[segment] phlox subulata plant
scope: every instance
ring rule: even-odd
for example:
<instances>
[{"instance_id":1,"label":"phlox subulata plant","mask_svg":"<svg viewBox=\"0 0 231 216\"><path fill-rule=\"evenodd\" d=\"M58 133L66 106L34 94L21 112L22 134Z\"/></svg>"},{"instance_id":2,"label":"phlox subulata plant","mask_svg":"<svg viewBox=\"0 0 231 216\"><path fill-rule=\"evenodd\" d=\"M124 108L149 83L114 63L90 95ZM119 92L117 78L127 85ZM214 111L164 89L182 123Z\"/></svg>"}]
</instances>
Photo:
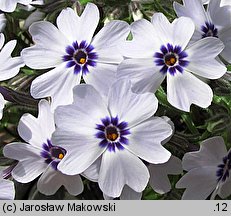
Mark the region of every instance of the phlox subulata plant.
<instances>
[{"instance_id":1,"label":"phlox subulata plant","mask_svg":"<svg viewBox=\"0 0 231 216\"><path fill-rule=\"evenodd\" d=\"M185 0L181 1L143 0L110 1L104 0L14 0L10 1L2 0L0 4L0 173L0 199L147 199L230 199L231 139L231 79L230 75L231 63L231 2L227 0Z\"/></svg>"}]
</instances>

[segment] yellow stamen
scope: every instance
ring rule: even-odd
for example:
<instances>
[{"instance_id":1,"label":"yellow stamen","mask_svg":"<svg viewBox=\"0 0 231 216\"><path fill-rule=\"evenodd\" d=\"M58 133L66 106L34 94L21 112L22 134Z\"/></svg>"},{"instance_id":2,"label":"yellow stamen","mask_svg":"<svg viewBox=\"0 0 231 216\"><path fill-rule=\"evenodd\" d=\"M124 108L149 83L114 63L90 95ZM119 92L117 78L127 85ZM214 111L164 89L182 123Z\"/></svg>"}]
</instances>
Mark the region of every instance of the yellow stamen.
<instances>
[{"instance_id":1,"label":"yellow stamen","mask_svg":"<svg viewBox=\"0 0 231 216\"><path fill-rule=\"evenodd\" d=\"M176 58L172 58L174 57L170 58L170 62L171 64L175 64L176 62Z\"/></svg>"},{"instance_id":2,"label":"yellow stamen","mask_svg":"<svg viewBox=\"0 0 231 216\"><path fill-rule=\"evenodd\" d=\"M170 66L173 66L176 62L176 58L174 57L169 58L171 59L166 60L166 64Z\"/></svg>"},{"instance_id":3,"label":"yellow stamen","mask_svg":"<svg viewBox=\"0 0 231 216\"><path fill-rule=\"evenodd\" d=\"M108 134L107 137L109 140L114 141L118 138L118 134L114 133L110 134Z\"/></svg>"},{"instance_id":4,"label":"yellow stamen","mask_svg":"<svg viewBox=\"0 0 231 216\"><path fill-rule=\"evenodd\" d=\"M64 156L61 152L58 156L59 159L63 159Z\"/></svg>"},{"instance_id":5,"label":"yellow stamen","mask_svg":"<svg viewBox=\"0 0 231 216\"><path fill-rule=\"evenodd\" d=\"M86 59L84 58L80 58L79 62L82 64L84 64L86 61Z\"/></svg>"}]
</instances>

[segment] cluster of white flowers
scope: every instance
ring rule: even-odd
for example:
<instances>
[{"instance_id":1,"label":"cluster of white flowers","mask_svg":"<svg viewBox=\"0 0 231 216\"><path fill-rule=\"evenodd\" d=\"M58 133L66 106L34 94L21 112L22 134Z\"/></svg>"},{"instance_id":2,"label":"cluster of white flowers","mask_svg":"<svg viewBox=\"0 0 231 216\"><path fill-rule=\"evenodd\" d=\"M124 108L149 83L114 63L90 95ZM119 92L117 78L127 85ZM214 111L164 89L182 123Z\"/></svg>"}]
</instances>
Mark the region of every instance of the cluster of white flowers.
<instances>
[{"instance_id":1,"label":"cluster of white flowers","mask_svg":"<svg viewBox=\"0 0 231 216\"><path fill-rule=\"evenodd\" d=\"M40 100L38 107L39 112L37 118L28 113L22 116L18 125L18 133L25 143L17 142L7 144L3 150L4 156L18 161L10 172L14 180L23 183L31 182L38 177L37 187L40 192L46 195L52 195L63 185L70 194L75 195L82 193L83 187L81 176L97 183L102 191L106 200L118 197L122 199L141 199L142 193L148 183L158 193L163 194L171 190L171 185L167 176L182 174L184 168L187 172L179 181L175 187L186 188L182 199L199 199L214 198L217 194L223 198L227 197L231 192L229 172L231 168L231 153L226 150L223 140L219 137L214 137L203 142L199 151L185 154L182 162L164 147L174 133L174 126L170 119L165 116L161 117L154 116L158 107L158 100L154 94L166 77L168 102L176 108L190 113L190 106L194 104L203 108L209 107L213 98L213 91L205 80L221 78L228 71L223 61L231 63L231 2L218 0L203 1L199 0L184 0L182 5L175 2L173 6L178 16L172 23L161 13L155 13L150 21L143 19L136 21L130 25L124 21L115 20L108 23L95 35L95 31L99 22L99 11L96 5L88 3L80 17L72 8L63 9L57 18L55 25L45 20L34 22L29 28L34 44L22 50L20 57L10 57L17 41L10 41L4 45L4 35L0 34L0 81L7 80L17 75L24 65L36 70L48 69L48 71L34 79L31 85L30 92L33 97ZM14 199L13 183L1 174L0 179L0 199ZM13 12L18 4L29 5L33 0L0 0L0 10L4 12ZM5 27L6 21L4 14L0 14L0 32ZM0 94L0 119L6 100ZM130 32L133 38L127 41ZM204 4L208 4L205 11ZM44 99L50 97L50 101Z\"/></svg>"}]
</instances>

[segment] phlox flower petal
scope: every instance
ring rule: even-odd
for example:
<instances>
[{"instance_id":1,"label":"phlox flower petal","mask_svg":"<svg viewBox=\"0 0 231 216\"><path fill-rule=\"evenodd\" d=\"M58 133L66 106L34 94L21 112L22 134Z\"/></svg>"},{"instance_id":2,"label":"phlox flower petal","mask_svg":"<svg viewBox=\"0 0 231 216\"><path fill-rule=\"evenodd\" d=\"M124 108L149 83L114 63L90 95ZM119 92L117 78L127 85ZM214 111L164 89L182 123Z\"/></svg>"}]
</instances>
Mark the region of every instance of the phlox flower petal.
<instances>
[{"instance_id":1,"label":"phlox flower petal","mask_svg":"<svg viewBox=\"0 0 231 216\"><path fill-rule=\"evenodd\" d=\"M0 120L2 118L3 114L3 110L5 103L5 101L1 93L0 96Z\"/></svg>"},{"instance_id":2,"label":"phlox flower petal","mask_svg":"<svg viewBox=\"0 0 231 216\"><path fill-rule=\"evenodd\" d=\"M15 192L14 183L12 181L4 179L0 179L0 200L13 200L15 196Z\"/></svg>"},{"instance_id":3,"label":"phlox flower petal","mask_svg":"<svg viewBox=\"0 0 231 216\"><path fill-rule=\"evenodd\" d=\"M4 29L6 24L6 22L7 21L4 14L2 13L0 13L0 31L1 33Z\"/></svg>"},{"instance_id":4,"label":"phlox flower petal","mask_svg":"<svg viewBox=\"0 0 231 216\"><path fill-rule=\"evenodd\" d=\"M47 167L47 169L43 173L39 179L37 185L38 190L42 193L46 195L50 195L55 194L56 191L62 186L64 186L69 193L74 196L78 195L78 194L82 193L83 189L83 186L81 178L79 175L75 175L71 176L65 175L60 172L55 171L52 167Z\"/></svg>"},{"instance_id":5,"label":"phlox flower petal","mask_svg":"<svg viewBox=\"0 0 231 216\"><path fill-rule=\"evenodd\" d=\"M215 137L217 138L212 138L205 140L201 143L201 147L199 151L186 154L183 159L183 169L189 171L194 168L205 166L212 166L210 165L216 166L222 159L227 152L223 139L220 137Z\"/></svg>"},{"instance_id":6,"label":"phlox flower petal","mask_svg":"<svg viewBox=\"0 0 231 216\"><path fill-rule=\"evenodd\" d=\"M149 173L147 168L140 159L134 155L125 150L126 151L120 151L116 153L111 153L107 151L103 154L102 161L99 178L98 182L101 189L106 195L113 197L117 197L121 194L123 186L126 184L134 190L138 192L142 192L147 184L149 179Z\"/></svg>"},{"instance_id":7,"label":"phlox flower petal","mask_svg":"<svg viewBox=\"0 0 231 216\"><path fill-rule=\"evenodd\" d=\"M169 192L171 189L171 185L168 175L177 175L183 172L181 161L180 159L174 156L171 156L169 160L165 163L161 164L150 164L148 167L150 174L150 178L149 183L151 187L152 187L154 191L160 194L163 194Z\"/></svg>"},{"instance_id":8,"label":"phlox flower petal","mask_svg":"<svg viewBox=\"0 0 231 216\"><path fill-rule=\"evenodd\" d=\"M24 62L22 61L21 57L11 57L11 53L12 53L16 45L16 40L12 40L7 43L3 46L5 39L4 35L1 32L0 37L0 50L1 48L0 55L0 65L1 63L0 72L0 81L6 80L11 78L17 75L18 73L20 68L24 66Z\"/></svg>"},{"instance_id":9,"label":"phlox flower petal","mask_svg":"<svg viewBox=\"0 0 231 216\"><path fill-rule=\"evenodd\" d=\"M141 200L142 194L141 192L137 192L130 188L129 186L125 185L123 189L119 198L121 199L119 200ZM104 199L107 200L112 200L115 198L105 195L107 194L103 194Z\"/></svg>"},{"instance_id":10,"label":"phlox flower petal","mask_svg":"<svg viewBox=\"0 0 231 216\"><path fill-rule=\"evenodd\" d=\"M187 188L182 196L183 201L184 200L200 200L205 199L213 192L216 187L217 183L216 178L214 178L214 174L216 173L216 167L211 166L207 166L207 167L196 168L190 171L191 172L186 174L177 182L176 187L179 188Z\"/></svg>"},{"instance_id":11,"label":"phlox flower petal","mask_svg":"<svg viewBox=\"0 0 231 216\"><path fill-rule=\"evenodd\" d=\"M207 108L211 103L212 101L213 93L211 89L208 84L205 83L195 76L190 73L186 71L183 76L181 73L177 74L173 77L170 75L167 76L167 98L170 103L174 106L181 110L189 112L190 110L190 106L192 103L197 105L203 108Z\"/></svg>"},{"instance_id":12,"label":"phlox flower petal","mask_svg":"<svg viewBox=\"0 0 231 216\"><path fill-rule=\"evenodd\" d=\"M31 3L33 1L31 0L1 0L0 3L0 10L4 11L5 12L12 12L16 9L17 3L24 4L22 5L27 5Z\"/></svg>"}]
</instances>

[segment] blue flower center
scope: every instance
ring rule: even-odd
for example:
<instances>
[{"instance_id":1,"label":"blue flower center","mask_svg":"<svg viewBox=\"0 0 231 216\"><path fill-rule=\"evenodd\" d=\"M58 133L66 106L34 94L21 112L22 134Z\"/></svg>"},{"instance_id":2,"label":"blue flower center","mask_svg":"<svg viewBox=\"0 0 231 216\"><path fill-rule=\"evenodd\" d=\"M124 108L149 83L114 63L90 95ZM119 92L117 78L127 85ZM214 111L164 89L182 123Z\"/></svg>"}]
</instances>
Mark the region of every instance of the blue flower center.
<instances>
[{"instance_id":1,"label":"blue flower center","mask_svg":"<svg viewBox=\"0 0 231 216\"><path fill-rule=\"evenodd\" d=\"M75 59L78 64L84 64L87 60L87 54L81 50L79 51L78 51L74 54L73 58Z\"/></svg>"},{"instance_id":2,"label":"blue flower center","mask_svg":"<svg viewBox=\"0 0 231 216\"><path fill-rule=\"evenodd\" d=\"M116 127L112 126L108 126L108 128L107 126L105 130L106 136L106 138L110 141L115 141L118 137L119 135Z\"/></svg>"},{"instance_id":3,"label":"blue flower center","mask_svg":"<svg viewBox=\"0 0 231 216\"><path fill-rule=\"evenodd\" d=\"M184 51L181 50L183 49L179 46L174 46L168 43L167 46L162 45L160 48L160 52L156 52L154 55L154 63L158 66L160 67L160 72L166 74L168 71L171 75L175 75L175 74L177 71L183 74L184 68L188 66L189 62L189 61L185 59L188 57L187 53Z\"/></svg>"},{"instance_id":4,"label":"blue flower center","mask_svg":"<svg viewBox=\"0 0 231 216\"><path fill-rule=\"evenodd\" d=\"M45 163L50 164L56 170L57 170L57 166L59 162L63 159L66 153L66 150L58 146L53 146L50 140L47 140L47 143L43 143L43 146L42 144L43 151L41 152L41 156L45 159Z\"/></svg>"},{"instance_id":5,"label":"blue flower center","mask_svg":"<svg viewBox=\"0 0 231 216\"><path fill-rule=\"evenodd\" d=\"M201 27L202 33L203 31L202 36L202 38L211 37L217 37L218 39L218 31L216 27L215 28L214 24L207 22L205 22L205 25Z\"/></svg>"},{"instance_id":6,"label":"blue flower center","mask_svg":"<svg viewBox=\"0 0 231 216\"><path fill-rule=\"evenodd\" d=\"M117 148L117 150L122 150L124 149L124 145L128 145L129 144L129 140L126 136L130 134L129 128L128 127L128 123L123 121L121 123L118 118L119 117L112 118L114 117L107 117L102 119L101 120L102 124L96 124L96 128L97 132L95 136L96 136L96 138L100 139L99 146L103 148L107 147L107 150L115 152Z\"/></svg>"},{"instance_id":7,"label":"blue flower center","mask_svg":"<svg viewBox=\"0 0 231 216\"><path fill-rule=\"evenodd\" d=\"M175 54L171 53L169 54L167 54L164 58L165 64L167 64L169 66L174 66L177 61L177 58Z\"/></svg>"},{"instance_id":8,"label":"blue flower center","mask_svg":"<svg viewBox=\"0 0 231 216\"><path fill-rule=\"evenodd\" d=\"M231 169L231 151L230 151L227 156L226 155L223 159L223 163L219 165L218 164L218 169L216 174L218 178L217 180L220 181L225 182L228 177L229 179L229 173Z\"/></svg>"},{"instance_id":9,"label":"blue flower center","mask_svg":"<svg viewBox=\"0 0 231 216\"><path fill-rule=\"evenodd\" d=\"M88 72L89 74L89 67L96 67L97 62L95 61L98 59L98 55L97 54L94 50L94 48L91 44L87 44L87 42L85 41L81 41L80 45L76 40L73 44L66 47L66 55L63 56L63 61L66 62L67 62L66 67L69 68L73 67L74 69L74 74L78 74L78 73L82 72L83 75L86 75Z\"/></svg>"}]
</instances>

